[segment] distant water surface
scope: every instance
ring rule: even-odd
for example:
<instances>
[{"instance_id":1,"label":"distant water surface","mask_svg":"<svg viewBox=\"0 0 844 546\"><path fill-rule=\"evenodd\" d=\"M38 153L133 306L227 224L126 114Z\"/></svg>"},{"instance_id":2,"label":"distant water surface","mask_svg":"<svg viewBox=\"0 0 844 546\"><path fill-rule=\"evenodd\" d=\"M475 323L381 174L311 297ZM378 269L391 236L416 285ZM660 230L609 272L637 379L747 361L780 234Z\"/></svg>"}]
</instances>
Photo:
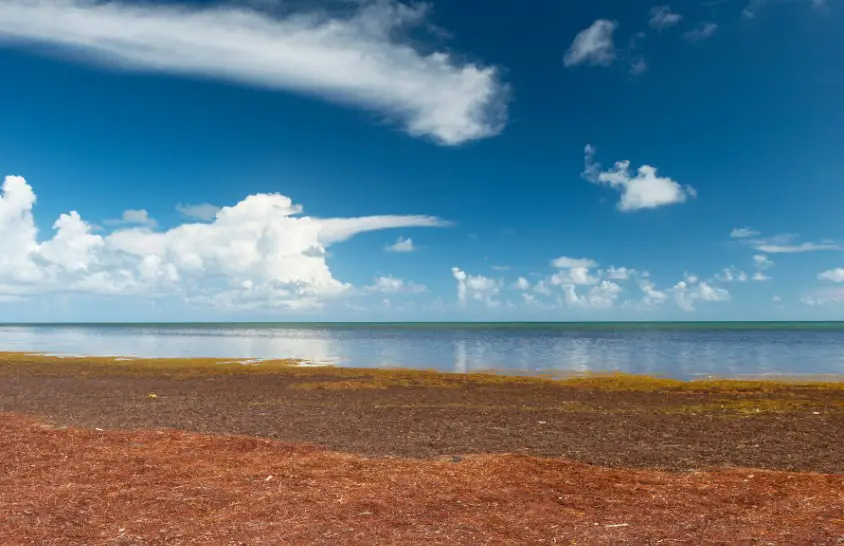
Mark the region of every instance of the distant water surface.
<instances>
[{"instance_id":1,"label":"distant water surface","mask_svg":"<svg viewBox=\"0 0 844 546\"><path fill-rule=\"evenodd\" d=\"M706 375L729 376L752 374L844 374L844 323L567 323L423 324L419 323L373 324L86 324L0 325L0 351L26 351L79 355L163 357L217 357L245 359L296 358L315 363L362 367L402 367L436 369L453 372L504 370L517 373L613 371L662 375L685 379Z\"/></svg>"}]
</instances>

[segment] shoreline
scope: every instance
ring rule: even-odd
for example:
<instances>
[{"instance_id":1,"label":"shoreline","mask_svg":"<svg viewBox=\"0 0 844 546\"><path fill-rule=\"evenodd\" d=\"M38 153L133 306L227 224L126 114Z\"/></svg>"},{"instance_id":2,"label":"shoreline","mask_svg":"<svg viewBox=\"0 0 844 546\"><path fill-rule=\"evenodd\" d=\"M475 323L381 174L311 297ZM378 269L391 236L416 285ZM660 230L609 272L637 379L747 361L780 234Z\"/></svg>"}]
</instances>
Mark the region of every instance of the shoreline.
<instances>
[{"instance_id":1,"label":"shoreline","mask_svg":"<svg viewBox=\"0 0 844 546\"><path fill-rule=\"evenodd\" d=\"M610 371L537 370L530 373L520 370L505 368L463 372L395 366L385 367L365 367L343 366L292 358L282 359L219 357L153 357L131 356L99 356L79 354L59 354L47 352L12 352L0 351L0 366L17 366L50 367L57 364L83 366L88 373L96 369L100 372L115 373L176 375L201 372L216 373L297 373L293 370L311 369L339 376L379 375L464 377L471 379L497 377L505 381L509 378L517 382L524 380L550 381L558 384L588 382L591 388L599 388L602 379L613 388L620 379L632 388L682 388L684 384L693 388L716 388L733 382L745 389L752 389L757 382L759 388L765 391L765 384L816 386L820 388L844 388L844 374L822 374L816 373L794 374L741 374L730 376L704 375L690 379L680 379L663 376ZM66 373L74 373L69 368Z\"/></svg>"}]
</instances>

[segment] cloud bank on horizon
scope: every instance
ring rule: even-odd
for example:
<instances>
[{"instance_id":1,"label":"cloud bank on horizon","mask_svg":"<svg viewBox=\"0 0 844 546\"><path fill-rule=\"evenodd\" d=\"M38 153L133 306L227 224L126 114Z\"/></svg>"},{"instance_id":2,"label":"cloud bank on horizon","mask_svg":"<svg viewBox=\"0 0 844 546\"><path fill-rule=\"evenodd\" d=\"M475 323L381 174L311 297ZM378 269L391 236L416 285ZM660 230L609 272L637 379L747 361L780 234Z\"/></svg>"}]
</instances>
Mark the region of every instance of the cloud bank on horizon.
<instances>
[{"instance_id":1,"label":"cloud bank on horizon","mask_svg":"<svg viewBox=\"0 0 844 546\"><path fill-rule=\"evenodd\" d=\"M319 219L301 215L303 209L281 194L254 194L232 206L220 208L210 223L186 223L165 231L153 231L156 225L145 212L125 211L114 232L101 236L73 210L55 220L53 237L39 242L33 214L36 196L31 186L21 176L6 176L0 195L0 231L5 235L0 241L0 298L11 300L46 293L84 293L113 296L134 295L177 297L188 303L226 308L254 309L263 308L299 309L320 306L324 301L351 291L352 286L333 277L326 261L326 250L329 246L349 239L360 233L392 228L443 227L449 222L430 216L379 216Z\"/></svg>"}]
</instances>

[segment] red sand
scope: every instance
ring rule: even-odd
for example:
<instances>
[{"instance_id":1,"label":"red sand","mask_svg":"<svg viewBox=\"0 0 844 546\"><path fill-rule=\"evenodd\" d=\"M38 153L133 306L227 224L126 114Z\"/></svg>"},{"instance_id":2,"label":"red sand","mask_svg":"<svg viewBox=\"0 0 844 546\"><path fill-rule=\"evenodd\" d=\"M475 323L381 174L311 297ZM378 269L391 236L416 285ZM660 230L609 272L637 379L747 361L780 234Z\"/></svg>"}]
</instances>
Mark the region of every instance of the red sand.
<instances>
[{"instance_id":1,"label":"red sand","mask_svg":"<svg viewBox=\"0 0 844 546\"><path fill-rule=\"evenodd\" d=\"M0 544L103 544L519 544L844 544L844 476L735 469L709 472L674 473L600 468L572 462L507 455L476 455L455 462L363 457L248 437L207 436L171 431L106 432L75 429L55 430L23 417L0 413Z\"/></svg>"}]
</instances>

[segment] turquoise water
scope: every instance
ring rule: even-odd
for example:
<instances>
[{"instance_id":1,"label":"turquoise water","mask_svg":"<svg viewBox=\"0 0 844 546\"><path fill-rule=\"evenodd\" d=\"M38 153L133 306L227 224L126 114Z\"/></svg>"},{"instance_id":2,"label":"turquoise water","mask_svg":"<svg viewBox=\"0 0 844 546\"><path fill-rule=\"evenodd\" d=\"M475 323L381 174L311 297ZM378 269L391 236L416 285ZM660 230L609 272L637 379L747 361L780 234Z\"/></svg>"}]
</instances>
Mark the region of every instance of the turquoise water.
<instances>
[{"instance_id":1,"label":"turquoise water","mask_svg":"<svg viewBox=\"0 0 844 546\"><path fill-rule=\"evenodd\" d=\"M61 354L162 357L195 357L202 356L247 359L298 358L310 362L343 366L428 368L454 372L502 370L528 374L546 371L571 372L610 371L662 375L686 379L703 375L733 376L751 374L844 374L844 322L678 322L670 323L340 323L83 324L0 325L0 351L34 351Z\"/></svg>"}]
</instances>

